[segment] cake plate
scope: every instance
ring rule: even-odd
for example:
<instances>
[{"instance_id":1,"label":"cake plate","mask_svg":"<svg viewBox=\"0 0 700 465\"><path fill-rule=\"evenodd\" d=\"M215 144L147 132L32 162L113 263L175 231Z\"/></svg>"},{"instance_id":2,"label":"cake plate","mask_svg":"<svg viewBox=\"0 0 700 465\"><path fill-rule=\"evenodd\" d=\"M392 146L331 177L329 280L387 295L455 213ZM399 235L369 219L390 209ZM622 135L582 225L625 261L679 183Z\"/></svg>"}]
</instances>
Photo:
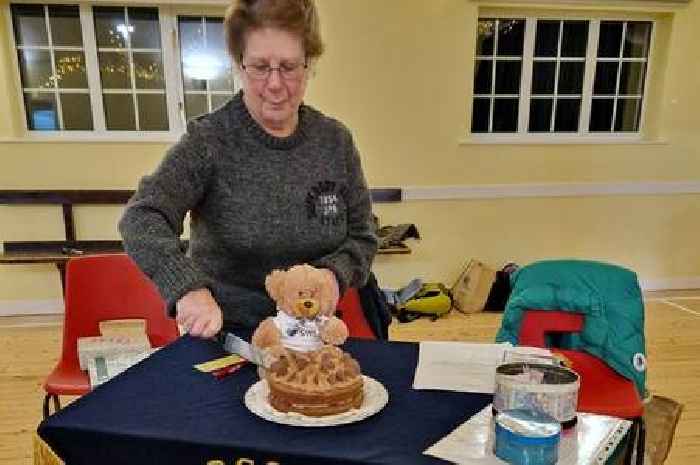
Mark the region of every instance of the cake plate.
<instances>
[{"instance_id":1,"label":"cake plate","mask_svg":"<svg viewBox=\"0 0 700 465\"><path fill-rule=\"evenodd\" d=\"M363 375L363 402L360 408L337 414L320 417L311 417L294 412L284 413L273 408L268 402L269 388L266 380L261 380L251 386L246 393L244 399L245 405L251 412L268 421L286 425L308 427L317 427L334 426L357 422L369 417L382 410L389 400L388 392L381 383L370 377Z\"/></svg>"}]
</instances>

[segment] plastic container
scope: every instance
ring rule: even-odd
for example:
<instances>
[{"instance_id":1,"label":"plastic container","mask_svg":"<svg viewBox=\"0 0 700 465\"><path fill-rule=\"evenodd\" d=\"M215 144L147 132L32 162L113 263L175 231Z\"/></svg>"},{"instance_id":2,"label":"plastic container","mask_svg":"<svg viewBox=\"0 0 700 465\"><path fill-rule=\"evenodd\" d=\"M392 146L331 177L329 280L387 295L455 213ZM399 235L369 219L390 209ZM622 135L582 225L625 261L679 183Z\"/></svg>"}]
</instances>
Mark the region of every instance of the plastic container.
<instances>
[{"instance_id":1,"label":"plastic container","mask_svg":"<svg viewBox=\"0 0 700 465\"><path fill-rule=\"evenodd\" d=\"M496 456L512 465L555 465L558 459L558 448L560 439L561 427L559 422L551 416L537 411L521 409L501 411L495 418L495 436L494 451Z\"/></svg>"}]
</instances>

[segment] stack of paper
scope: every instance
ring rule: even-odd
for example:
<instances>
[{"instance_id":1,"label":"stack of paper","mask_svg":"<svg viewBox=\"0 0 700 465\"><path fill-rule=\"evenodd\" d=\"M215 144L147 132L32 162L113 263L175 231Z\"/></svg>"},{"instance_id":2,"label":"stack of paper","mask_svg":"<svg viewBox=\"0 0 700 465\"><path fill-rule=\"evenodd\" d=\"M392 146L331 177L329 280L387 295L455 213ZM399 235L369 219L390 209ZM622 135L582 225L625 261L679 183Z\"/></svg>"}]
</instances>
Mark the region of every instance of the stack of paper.
<instances>
[{"instance_id":1,"label":"stack of paper","mask_svg":"<svg viewBox=\"0 0 700 465\"><path fill-rule=\"evenodd\" d=\"M608 458L615 450L631 425L630 421L613 417L582 413L577 413L577 425L563 432L560 440L558 465L585 465L604 464ZM492 412L492 405L488 406L424 452L426 454L461 465L502 465L506 463L495 456L493 452L494 436L494 422Z\"/></svg>"}]
</instances>

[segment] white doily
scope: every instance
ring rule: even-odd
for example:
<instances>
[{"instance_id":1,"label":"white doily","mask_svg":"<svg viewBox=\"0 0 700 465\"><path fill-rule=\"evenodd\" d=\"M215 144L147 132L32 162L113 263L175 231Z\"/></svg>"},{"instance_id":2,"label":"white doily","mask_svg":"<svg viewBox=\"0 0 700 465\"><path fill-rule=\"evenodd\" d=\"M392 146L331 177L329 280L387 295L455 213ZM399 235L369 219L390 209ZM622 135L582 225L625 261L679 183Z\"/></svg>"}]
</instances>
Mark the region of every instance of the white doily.
<instances>
[{"instance_id":1,"label":"white doily","mask_svg":"<svg viewBox=\"0 0 700 465\"><path fill-rule=\"evenodd\" d=\"M388 393L382 384L370 377L363 375L363 403L359 409L354 409L338 414L319 417L312 417L299 414L294 412L284 413L273 408L268 402L269 388L266 380L259 381L250 387L246 393L244 399L245 405L250 411L264 419L273 422L286 425L310 427L333 426L356 422L364 419L380 411L388 402Z\"/></svg>"}]
</instances>

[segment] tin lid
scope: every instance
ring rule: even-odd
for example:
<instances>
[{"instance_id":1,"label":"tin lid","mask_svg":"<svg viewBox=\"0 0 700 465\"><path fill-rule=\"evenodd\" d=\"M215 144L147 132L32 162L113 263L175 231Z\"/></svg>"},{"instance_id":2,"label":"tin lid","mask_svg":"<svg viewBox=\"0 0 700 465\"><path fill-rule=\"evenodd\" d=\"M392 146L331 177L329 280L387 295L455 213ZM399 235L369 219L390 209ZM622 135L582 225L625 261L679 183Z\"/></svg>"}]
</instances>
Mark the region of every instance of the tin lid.
<instances>
[{"instance_id":1,"label":"tin lid","mask_svg":"<svg viewBox=\"0 0 700 465\"><path fill-rule=\"evenodd\" d=\"M501 428L512 435L509 439L515 442L526 443L548 444L558 441L561 430L561 426L559 422L552 417L544 413L532 410L524 409L514 409L500 412L496 417L496 422L497 428Z\"/></svg>"}]
</instances>

